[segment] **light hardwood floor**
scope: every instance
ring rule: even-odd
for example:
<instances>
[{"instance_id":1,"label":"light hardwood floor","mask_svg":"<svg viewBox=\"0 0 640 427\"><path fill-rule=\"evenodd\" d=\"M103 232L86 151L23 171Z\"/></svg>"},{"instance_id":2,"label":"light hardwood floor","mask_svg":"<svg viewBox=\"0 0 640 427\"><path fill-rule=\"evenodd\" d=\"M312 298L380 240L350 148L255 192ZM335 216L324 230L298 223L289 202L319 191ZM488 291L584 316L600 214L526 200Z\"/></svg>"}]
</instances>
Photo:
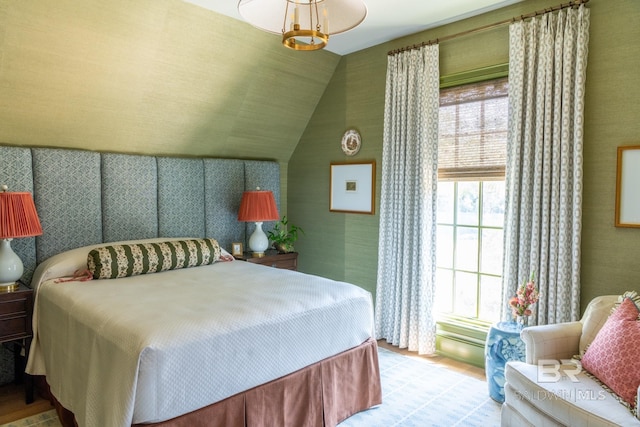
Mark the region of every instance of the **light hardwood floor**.
<instances>
[{"instance_id":1,"label":"light hardwood floor","mask_svg":"<svg viewBox=\"0 0 640 427\"><path fill-rule=\"evenodd\" d=\"M439 365L441 365L447 368L484 381L486 380L485 372L484 369L466 363L442 356L437 355L433 356L422 356L417 354L417 352L411 352L405 349L400 349L387 343L385 340L378 340L378 346L401 354L405 356L420 358L426 361Z\"/></svg>"},{"instance_id":2,"label":"light hardwood floor","mask_svg":"<svg viewBox=\"0 0 640 427\"><path fill-rule=\"evenodd\" d=\"M53 409L48 400L36 396L36 399L34 403L27 405L24 399L24 389L22 385L9 384L0 387L0 425ZM484 369L473 366L463 362L458 361L441 356L420 356L415 353L388 344L383 340L378 340L378 346L410 357L418 357L435 364L441 365L453 370L478 379L485 380L485 376Z\"/></svg>"},{"instance_id":3,"label":"light hardwood floor","mask_svg":"<svg viewBox=\"0 0 640 427\"><path fill-rule=\"evenodd\" d=\"M0 425L53 409L49 401L37 396L34 402L28 405L25 402L24 386L11 383L0 387Z\"/></svg>"}]
</instances>

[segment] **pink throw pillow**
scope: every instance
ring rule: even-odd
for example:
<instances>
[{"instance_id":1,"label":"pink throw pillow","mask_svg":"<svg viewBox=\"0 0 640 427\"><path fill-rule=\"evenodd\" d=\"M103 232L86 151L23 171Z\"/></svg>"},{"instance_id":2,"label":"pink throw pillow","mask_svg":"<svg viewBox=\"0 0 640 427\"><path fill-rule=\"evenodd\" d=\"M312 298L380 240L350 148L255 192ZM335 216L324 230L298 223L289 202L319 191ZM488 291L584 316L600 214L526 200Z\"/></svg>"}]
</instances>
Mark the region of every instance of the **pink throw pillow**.
<instances>
[{"instance_id":1,"label":"pink throw pillow","mask_svg":"<svg viewBox=\"0 0 640 427\"><path fill-rule=\"evenodd\" d=\"M581 360L583 368L592 374L606 385L633 408L635 404L636 395L640 381L640 321L638 321L639 309L630 298L626 298L608 319L584 354Z\"/></svg>"}]
</instances>

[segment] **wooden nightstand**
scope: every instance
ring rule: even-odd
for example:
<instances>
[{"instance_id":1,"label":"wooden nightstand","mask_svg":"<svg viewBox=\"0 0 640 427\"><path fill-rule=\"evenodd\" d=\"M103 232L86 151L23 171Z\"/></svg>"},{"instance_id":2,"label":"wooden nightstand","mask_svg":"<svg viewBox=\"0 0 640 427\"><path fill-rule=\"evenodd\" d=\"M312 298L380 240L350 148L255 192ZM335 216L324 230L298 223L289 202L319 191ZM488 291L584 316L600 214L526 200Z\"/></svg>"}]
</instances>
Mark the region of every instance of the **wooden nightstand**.
<instances>
[{"instance_id":1,"label":"wooden nightstand","mask_svg":"<svg viewBox=\"0 0 640 427\"><path fill-rule=\"evenodd\" d=\"M24 348L25 362L28 358L32 337L33 290L20 283L19 289L12 292L6 292L0 293L0 343L11 342L13 341L15 345L15 381L18 383L25 379L25 397L26 403L32 403L34 399L33 392L33 377L24 373L24 363L22 363L20 356L20 349Z\"/></svg>"},{"instance_id":2,"label":"wooden nightstand","mask_svg":"<svg viewBox=\"0 0 640 427\"><path fill-rule=\"evenodd\" d=\"M258 264L282 269L297 270L297 263L298 253L296 252L281 254L274 250L272 251L268 250L264 257L259 258L257 257L252 257L251 252L245 253L243 257L236 257L239 259Z\"/></svg>"}]
</instances>

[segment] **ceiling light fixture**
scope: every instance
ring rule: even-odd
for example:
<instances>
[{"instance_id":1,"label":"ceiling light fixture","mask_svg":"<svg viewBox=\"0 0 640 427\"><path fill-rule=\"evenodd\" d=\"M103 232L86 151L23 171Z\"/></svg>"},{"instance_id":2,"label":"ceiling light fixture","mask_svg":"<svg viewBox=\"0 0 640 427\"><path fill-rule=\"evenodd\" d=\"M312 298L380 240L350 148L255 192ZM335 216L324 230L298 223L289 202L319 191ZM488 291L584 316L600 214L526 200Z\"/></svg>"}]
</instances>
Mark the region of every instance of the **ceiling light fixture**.
<instances>
[{"instance_id":1,"label":"ceiling light fixture","mask_svg":"<svg viewBox=\"0 0 640 427\"><path fill-rule=\"evenodd\" d=\"M363 22L367 14L367 8L362 0L238 0L238 10L241 16L250 24L260 29L273 33L282 34L282 42L284 46L296 50L310 51L324 48L327 44L330 35L342 33L356 27Z\"/></svg>"}]
</instances>

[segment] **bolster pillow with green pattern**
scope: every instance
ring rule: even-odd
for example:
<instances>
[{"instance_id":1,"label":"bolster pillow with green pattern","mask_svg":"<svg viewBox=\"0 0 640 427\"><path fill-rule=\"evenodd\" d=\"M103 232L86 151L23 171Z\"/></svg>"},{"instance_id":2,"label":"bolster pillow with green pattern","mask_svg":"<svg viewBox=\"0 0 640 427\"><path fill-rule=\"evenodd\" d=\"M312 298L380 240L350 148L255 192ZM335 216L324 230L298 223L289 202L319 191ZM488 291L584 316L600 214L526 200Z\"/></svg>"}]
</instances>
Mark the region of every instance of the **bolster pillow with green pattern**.
<instances>
[{"instance_id":1,"label":"bolster pillow with green pattern","mask_svg":"<svg viewBox=\"0 0 640 427\"><path fill-rule=\"evenodd\" d=\"M89 270L92 274L94 279L109 279L153 273L169 270L212 264L220 259L221 250L216 240L212 239L192 239L188 240L177 240L153 243L122 244L103 246L89 251L87 263Z\"/></svg>"}]
</instances>

